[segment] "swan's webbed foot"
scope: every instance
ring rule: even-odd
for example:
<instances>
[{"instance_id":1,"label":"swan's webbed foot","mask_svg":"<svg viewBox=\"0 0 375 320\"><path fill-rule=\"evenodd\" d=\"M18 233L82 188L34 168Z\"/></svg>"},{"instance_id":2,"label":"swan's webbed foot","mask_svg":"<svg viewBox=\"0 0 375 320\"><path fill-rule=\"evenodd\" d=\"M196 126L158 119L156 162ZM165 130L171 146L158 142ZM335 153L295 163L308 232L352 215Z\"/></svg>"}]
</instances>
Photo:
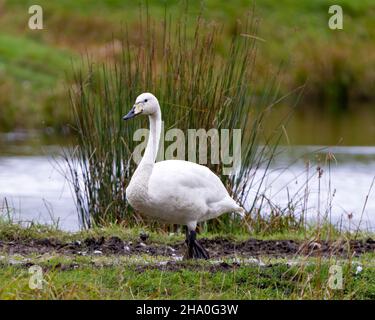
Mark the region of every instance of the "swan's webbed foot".
<instances>
[{"instance_id":1,"label":"swan's webbed foot","mask_svg":"<svg viewBox=\"0 0 375 320\"><path fill-rule=\"evenodd\" d=\"M208 253L201 245L196 239L196 232L194 231L187 231L186 234L186 238L187 250L184 259L209 259L209 255Z\"/></svg>"}]
</instances>

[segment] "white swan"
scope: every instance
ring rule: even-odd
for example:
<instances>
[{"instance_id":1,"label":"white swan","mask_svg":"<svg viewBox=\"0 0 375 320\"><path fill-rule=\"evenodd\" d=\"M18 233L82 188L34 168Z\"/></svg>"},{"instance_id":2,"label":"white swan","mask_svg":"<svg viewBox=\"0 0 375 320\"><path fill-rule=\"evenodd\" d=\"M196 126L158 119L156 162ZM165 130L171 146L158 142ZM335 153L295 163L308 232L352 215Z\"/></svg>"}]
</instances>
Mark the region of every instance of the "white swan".
<instances>
[{"instance_id":1,"label":"white swan","mask_svg":"<svg viewBox=\"0 0 375 320\"><path fill-rule=\"evenodd\" d=\"M144 155L133 175L126 191L126 199L134 209L151 218L164 222L183 225L187 225L186 241L188 248L185 258L209 258L208 252L196 241L196 231L197 222L208 220L229 212L235 212L243 216L245 212L229 195L221 180L207 167L192 162L177 160L170 160L155 162L159 144L161 128L161 111L157 98L150 93L143 93L137 97L135 104L127 115L122 118L127 120L141 114L149 116L150 133Z\"/></svg>"}]
</instances>

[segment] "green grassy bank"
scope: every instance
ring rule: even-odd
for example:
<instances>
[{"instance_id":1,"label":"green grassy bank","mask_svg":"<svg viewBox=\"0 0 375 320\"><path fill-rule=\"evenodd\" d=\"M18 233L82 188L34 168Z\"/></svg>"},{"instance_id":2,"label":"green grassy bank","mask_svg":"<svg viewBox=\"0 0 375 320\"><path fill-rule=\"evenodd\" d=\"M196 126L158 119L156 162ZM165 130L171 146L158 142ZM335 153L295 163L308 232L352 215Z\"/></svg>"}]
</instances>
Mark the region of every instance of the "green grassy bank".
<instances>
[{"instance_id":1,"label":"green grassy bank","mask_svg":"<svg viewBox=\"0 0 375 320\"><path fill-rule=\"evenodd\" d=\"M141 30L139 26L144 18L139 12L144 3L133 1L52 1L42 0L37 3L44 9L44 30L32 30L28 29L28 8L34 2L25 0L1 1L0 40L0 130L9 130L19 127L61 127L69 121L69 110L65 82L71 72L71 64L78 63L81 55L89 55L98 61L115 59L118 53L116 44L122 37L124 30L128 27L130 41L136 43ZM328 8L333 2L328 0L310 1L282 1L265 0L254 2L258 26L258 36L265 41L258 41L259 50L255 71L256 76L275 73L283 62L282 91L286 93L303 83L308 83L305 96L309 101L314 100L341 108L351 101L374 99L374 74L375 60L374 49L375 23L373 18L375 7L374 1L333 1L344 9L344 30L334 31L328 28ZM195 20L200 12L205 19L224 25L221 35L222 48L218 47L218 54L229 43L239 18L254 7L252 1L189 1L188 5L183 1L174 0L167 3L167 15L174 19L187 9L187 19ZM165 12L165 1L148 1L148 10L156 29L160 28ZM109 46L114 38L115 46Z\"/></svg>"},{"instance_id":2,"label":"green grassy bank","mask_svg":"<svg viewBox=\"0 0 375 320\"><path fill-rule=\"evenodd\" d=\"M88 237L107 237L116 236L128 241L139 241L139 232L146 230L149 235L146 244L172 244L181 243L183 236L179 234L168 234L161 232L152 232L144 228L129 229L118 226L114 226L75 233L67 233L54 228L35 225L26 228L12 223L0 223L0 299L375 299L375 253L368 253L353 257L331 256L327 257L295 255L282 257L262 255L263 256L214 259L206 261L176 261L171 257L150 255L146 253L125 255L95 252L87 253L63 253L57 250L28 252L8 250L12 243L24 243L29 249L38 240L53 239L54 242L79 242ZM342 286L338 288L331 286L332 266L340 266L342 270ZM41 288L30 288L30 278L35 267L40 268L42 275ZM237 235L229 238L235 243L250 237L243 235ZM219 235L203 234L199 237L215 238ZM302 236L285 235L287 237L302 240Z\"/></svg>"}]
</instances>

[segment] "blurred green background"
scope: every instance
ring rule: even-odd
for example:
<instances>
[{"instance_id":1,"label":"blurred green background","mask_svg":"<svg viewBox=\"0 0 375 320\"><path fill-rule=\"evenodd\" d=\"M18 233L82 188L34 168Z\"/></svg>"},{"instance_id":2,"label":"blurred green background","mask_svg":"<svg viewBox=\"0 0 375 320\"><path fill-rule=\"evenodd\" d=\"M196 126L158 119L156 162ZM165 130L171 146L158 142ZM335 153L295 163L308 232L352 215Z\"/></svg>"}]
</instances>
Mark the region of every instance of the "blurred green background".
<instances>
[{"instance_id":1,"label":"blurred green background","mask_svg":"<svg viewBox=\"0 0 375 320\"><path fill-rule=\"evenodd\" d=\"M254 9L256 18L259 24L257 36L266 41L258 41L259 50L254 76L277 73L281 69L281 92L286 94L306 81L307 85L302 102L300 117L311 114L312 107L315 115L328 111L335 119L340 113L365 114L363 127L369 127L368 135L375 134L373 122L375 93L375 0L356 0L286 0L282 1L270 0L249 1L241 0L167 1L151 0L147 3L149 12L156 24L161 22L166 11L171 18L180 16L187 9L189 19L196 19L201 12L204 18L223 25L222 45L226 46L234 32L236 24L246 11ZM132 41L136 41L140 23L140 8L146 9L146 1L109 0L105 1L75 0L41 0L37 2L44 10L44 30L32 30L28 29L29 7L36 1L20 0L1 0L0 5L0 131L9 131L21 128L53 128L60 131L69 121L69 106L67 88L71 80L72 65L79 64L83 55L88 55L96 61L107 61L116 58L116 45L122 37L123 31L127 27ZM328 26L328 7L333 4L341 5L344 12L344 30L330 30ZM371 139L364 143L372 143Z\"/></svg>"}]
</instances>

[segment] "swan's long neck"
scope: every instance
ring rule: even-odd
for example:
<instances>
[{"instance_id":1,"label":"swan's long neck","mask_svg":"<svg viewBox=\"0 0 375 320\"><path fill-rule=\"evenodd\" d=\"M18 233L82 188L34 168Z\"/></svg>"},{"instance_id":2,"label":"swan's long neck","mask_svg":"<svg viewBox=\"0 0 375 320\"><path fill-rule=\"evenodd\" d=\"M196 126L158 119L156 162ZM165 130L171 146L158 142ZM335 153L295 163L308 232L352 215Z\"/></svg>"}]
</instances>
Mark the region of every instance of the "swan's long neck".
<instances>
[{"instance_id":1,"label":"swan's long neck","mask_svg":"<svg viewBox=\"0 0 375 320\"><path fill-rule=\"evenodd\" d=\"M140 210L145 204L150 196L148 192L148 187L149 183L153 170L158 151L161 129L161 113L159 105L158 106L157 111L151 115L149 115L149 124L150 130L147 145L143 157L133 175L126 190L127 196L128 201L133 201L132 205Z\"/></svg>"},{"instance_id":2,"label":"swan's long neck","mask_svg":"<svg viewBox=\"0 0 375 320\"><path fill-rule=\"evenodd\" d=\"M161 129L161 113L159 109L157 112L149 116L149 123L150 129L149 136L147 144L144 155L138 167L138 168L143 167L146 165L153 165L155 162L157 156L159 144Z\"/></svg>"},{"instance_id":3,"label":"swan's long neck","mask_svg":"<svg viewBox=\"0 0 375 320\"><path fill-rule=\"evenodd\" d=\"M147 145L142 159L134 173L132 178L130 184L137 186L138 190L142 190L142 192L146 192L143 194L147 195L148 189L148 183L152 173L155 161L157 156L160 137L161 129L161 113L159 107L156 113L149 115L149 124L150 130Z\"/></svg>"}]
</instances>

